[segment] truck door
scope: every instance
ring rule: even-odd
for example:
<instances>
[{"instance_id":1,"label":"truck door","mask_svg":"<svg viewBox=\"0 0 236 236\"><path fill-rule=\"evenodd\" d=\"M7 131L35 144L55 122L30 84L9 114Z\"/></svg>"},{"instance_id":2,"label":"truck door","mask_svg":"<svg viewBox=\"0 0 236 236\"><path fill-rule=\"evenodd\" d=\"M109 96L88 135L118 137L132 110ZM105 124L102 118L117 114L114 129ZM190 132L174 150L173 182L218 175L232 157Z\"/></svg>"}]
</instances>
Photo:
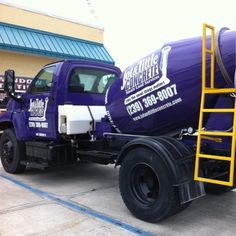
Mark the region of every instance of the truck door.
<instances>
[{"instance_id":1,"label":"truck door","mask_svg":"<svg viewBox=\"0 0 236 236\"><path fill-rule=\"evenodd\" d=\"M28 91L24 97L24 110L31 136L34 138L38 137L50 139L56 139L56 123L57 111L52 94L52 88L56 66L57 65L52 65L42 69L34 79Z\"/></svg>"},{"instance_id":2,"label":"truck door","mask_svg":"<svg viewBox=\"0 0 236 236\"><path fill-rule=\"evenodd\" d=\"M65 97L66 105L59 105L59 117L58 121L59 129L59 133L65 133L69 135L76 134L82 134L94 132L96 128L96 122L98 122L106 115L105 102L105 93L109 85L115 80L116 76L114 71L103 68L89 67L73 65L70 69L67 74L67 87L65 91Z\"/></svg>"}]
</instances>

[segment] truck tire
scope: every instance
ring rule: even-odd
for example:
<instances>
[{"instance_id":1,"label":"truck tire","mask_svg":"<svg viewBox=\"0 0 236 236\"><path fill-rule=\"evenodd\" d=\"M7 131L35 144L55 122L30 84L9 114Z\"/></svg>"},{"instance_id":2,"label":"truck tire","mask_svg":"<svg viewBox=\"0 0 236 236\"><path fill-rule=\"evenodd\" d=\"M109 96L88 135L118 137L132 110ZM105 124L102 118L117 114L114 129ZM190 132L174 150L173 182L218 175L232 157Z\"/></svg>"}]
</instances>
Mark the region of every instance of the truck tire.
<instances>
[{"instance_id":1,"label":"truck tire","mask_svg":"<svg viewBox=\"0 0 236 236\"><path fill-rule=\"evenodd\" d=\"M119 185L122 198L127 207L133 215L142 220L150 222L157 222L169 216L175 211L176 205L178 205L174 187L172 185L171 176L168 175L168 170L160 157L153 151L145 147L136 147L127 153L127 154L121 165L119 179Z\"/></svg>"},{"instance_id":2,"label":"truck tire","mask_svg":"<svg viewBox=\"0 0 236 236\"><path fill-rule=\"evenodd\" d=\"M0 139L0 151L1 161L2 165L6 172L13 174L21 173L25 170L26 166L21 164L20 162L22 154L23 155L25 155L24 146L24 145L17 141L14 130L12 129L6 129L3 133Z\"/></svg>"}]
</instances>

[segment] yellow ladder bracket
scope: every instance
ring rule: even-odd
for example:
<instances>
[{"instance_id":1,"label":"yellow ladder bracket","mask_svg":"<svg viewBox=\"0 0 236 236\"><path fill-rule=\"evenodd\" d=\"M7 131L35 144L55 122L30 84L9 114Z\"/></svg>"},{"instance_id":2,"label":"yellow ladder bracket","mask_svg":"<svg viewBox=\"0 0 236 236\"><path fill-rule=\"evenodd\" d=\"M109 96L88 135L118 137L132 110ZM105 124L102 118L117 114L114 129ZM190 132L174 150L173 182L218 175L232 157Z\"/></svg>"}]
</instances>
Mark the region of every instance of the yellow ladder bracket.
<instances>
[{"instance_id":1,"label":"yellow ladder bracket","mask_svg":"<svg viewBox=\"0 0 236 236\"><path fill-rule=\"evenodd\" d=\"M213 109L205 108L205 98L207 94L228 94L236 92L236 88L215 88L214 74L215 66L215 28L207 24L203 24L203 30L202 53L202 89L200 110L198 132L196 154L194 176L194 180L199 181L227 186L233 186L234 182L234 174L235 152L235 146L236 136L235 138L236 130L236 102L234 102L234 108L217 108ZM200 159L210 159L230 162L229 179L228 181L217 180L208 178L200 177L199 174ZM209 112L225 113L226 112L233 113L233 128L232 132L216 131L209 131L203 130L203 118L204 114ZM231 137L231 156L222 156L205 154L201 153L201 144L202 139L209 139L207 140L215 139L211 138L216 136ZM206 83L206 62L207 54L210 54L211 59L210 64L210 86L208 87ZM207 44L206 31L207 29L211 31L211 44L210 49L207 48Z\"/></svg>"}]
</instances>

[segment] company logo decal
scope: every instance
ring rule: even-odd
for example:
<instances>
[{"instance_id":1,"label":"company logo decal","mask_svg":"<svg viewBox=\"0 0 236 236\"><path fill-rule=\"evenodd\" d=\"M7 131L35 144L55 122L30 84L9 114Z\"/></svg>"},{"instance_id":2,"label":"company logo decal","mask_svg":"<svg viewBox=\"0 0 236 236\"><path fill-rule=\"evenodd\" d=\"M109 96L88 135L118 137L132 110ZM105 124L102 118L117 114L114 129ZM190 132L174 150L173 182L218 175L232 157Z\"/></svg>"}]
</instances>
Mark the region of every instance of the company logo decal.
<instances>
[{"instance_id":1,"label":"company logo decal","mask_svg":"<svg viewBox=\"0 0 236 236\"><path fill-rule=\"evenodd\" d=\"M48 102L49 100L47 96L45 99L41 98L41 99L38 98L34 99L30 99L30 105L29 110L28 110L30 114L29 119L29 121L45 121L46 119L46 113Z\"/></svg>"},{"instance_id":2,"label":"company logo decal","mask_svg":"<svg viewBox=\"0 0 236 236\"><path fill-rule=\"evenodd\" d=\"M152 85L153 88L158 89L168 84L170 81L167 77L167 69L169 52L171 51L171 46L165 46L161 51L160 56L157 54L153 53L152 55L145 58L141 60L133 66L128 68L124 73L123 79L123 83L121 87L121 90L125 90L126 94L129 94L140 88L144 87L144 85L146 89L148 84L153 82L156 81L156 83ZM162 75L160 79L160 71Z\"/></svg>"},{"instance_id":3,"label":"company logo decal","mask_svg":"<svg viewBox=\"0 0 236 236\"><path fill-rule=\"evenodd\" d=\"M172 49L172 46L164 46L161 50L154 53L142 59L132 66L127 69L126 70L123 75L123 83L121 86L121 90L125 91L126 95L124 100L124 104L126 108L128 115L135 121L143 119L156 113L176 105L182 102L182 98L179 96L177 86L175 83L171 83L171 81L168 77L168 66L169 54Z\"/></svg>"}]
</instances>

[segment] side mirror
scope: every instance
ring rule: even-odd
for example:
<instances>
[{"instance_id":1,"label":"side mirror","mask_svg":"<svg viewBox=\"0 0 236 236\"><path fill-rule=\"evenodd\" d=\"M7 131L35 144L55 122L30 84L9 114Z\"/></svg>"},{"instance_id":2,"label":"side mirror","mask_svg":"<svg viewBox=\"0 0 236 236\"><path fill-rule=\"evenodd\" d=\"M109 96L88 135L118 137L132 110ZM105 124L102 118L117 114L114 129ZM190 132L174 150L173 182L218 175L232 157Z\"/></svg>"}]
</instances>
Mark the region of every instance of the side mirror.
<instances>
[{"instance_id":1,"label":"side mirror","mask_svg":"<svg viewBox=\"0 0 236 236\"><path fill-rule=\"evenodd\" d=\"M7 70L6 72L5 70L4 81L4 92L6 92L8 96L12 98L13 99L18 102L22 102L23 100L21 96L15 96L15 71L13 70Z\"/></svg>"},{"instance_id":2,"label":"side mirror","mask_svg":"<svg viewBox=\"0 0 236 236\"><path fill-rule=\"evenodd\" d=\"M10 96L14 96L15 90L15 71L13 70L7 70L6 72L5 70L4 83L4 91Z\"/></svg>"}]
</instances>

